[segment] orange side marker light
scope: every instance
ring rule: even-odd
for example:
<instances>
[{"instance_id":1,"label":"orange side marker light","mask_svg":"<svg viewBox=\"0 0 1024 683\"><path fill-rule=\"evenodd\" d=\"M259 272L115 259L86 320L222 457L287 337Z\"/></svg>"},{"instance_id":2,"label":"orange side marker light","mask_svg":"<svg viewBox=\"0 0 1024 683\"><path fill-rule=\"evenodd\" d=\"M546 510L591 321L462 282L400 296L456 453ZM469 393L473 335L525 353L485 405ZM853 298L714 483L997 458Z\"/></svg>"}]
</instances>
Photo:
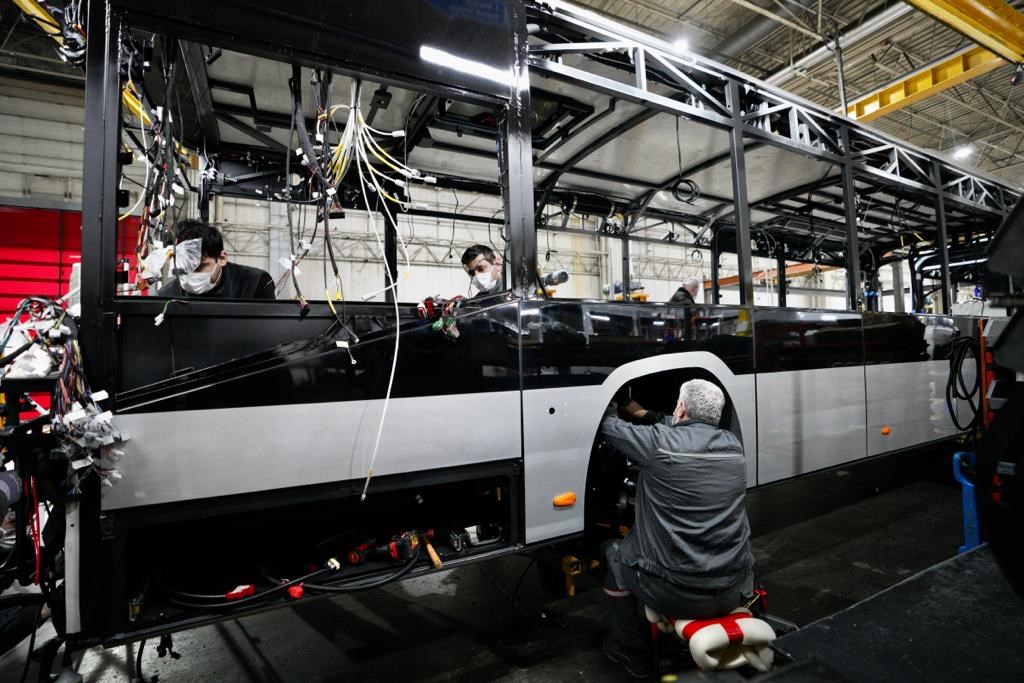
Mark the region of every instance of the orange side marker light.
<instances>
[{"instance_id":1,"label":"orange side marker light","mask_svg":"<svg viewBox=\"0 0 1024 683\"><path fill-rule=\"evenodd\" d=\"M554 507L559 508L571 507L575 504L577 498L575 492L569 491L556 495L552 500Z\"/></svg>"}]
</instances>

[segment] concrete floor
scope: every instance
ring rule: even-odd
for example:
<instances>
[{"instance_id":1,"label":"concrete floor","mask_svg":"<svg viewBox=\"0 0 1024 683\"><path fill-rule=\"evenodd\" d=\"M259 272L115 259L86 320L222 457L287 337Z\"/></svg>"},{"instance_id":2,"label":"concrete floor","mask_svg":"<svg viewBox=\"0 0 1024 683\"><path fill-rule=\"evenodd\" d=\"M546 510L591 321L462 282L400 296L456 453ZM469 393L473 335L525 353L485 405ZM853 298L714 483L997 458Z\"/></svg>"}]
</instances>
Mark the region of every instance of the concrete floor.
<instances>
[{"instance_id":1,"label":"concrete floor","mask_svg":"<svg viewBox=\"0 0 1024 683\"><path fill-rule=\"evenodd\" d=\"M423 577L373 592L313 601L175 635L173 644L181 659L158 658L152 641L143 653L143 671L149 680L172 681L322 681L361 680L484 681L623 681L623 672L604 657L599 644L607 624L598 578L585 578L575 599L552 599L542 590L530 558L517 556ZM938 475L924 476L920 459L890 459L802 479L750 493L748 500L758 581L768 589L771 613L803 625L837 611L952 555L961 541L959 491ZM86 681L129 681L134 648L92 649L74 658ZM0 659L0 680L18 680L28 641ZM514 605L508 599L520 577L524 577ZM42 639L53 633L48 624L39 634Z\"/></svg>"}]
</instances>

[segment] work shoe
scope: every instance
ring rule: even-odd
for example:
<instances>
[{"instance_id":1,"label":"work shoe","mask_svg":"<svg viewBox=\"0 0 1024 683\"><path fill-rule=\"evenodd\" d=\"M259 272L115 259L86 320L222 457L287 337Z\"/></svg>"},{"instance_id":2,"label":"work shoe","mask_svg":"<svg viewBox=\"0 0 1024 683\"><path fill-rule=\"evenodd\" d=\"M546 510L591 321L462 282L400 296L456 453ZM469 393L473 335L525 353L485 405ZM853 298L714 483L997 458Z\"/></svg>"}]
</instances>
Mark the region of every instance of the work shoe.
<instances>
[{"instance_id":1,"label":"work shoe","mask_svg":"<svg viewBox=\"0 0 1024 683\"><path fill-rule=\"evenodd\" d=\"M607 657L612 661L622 664L628 673L638 679L648 679L654 675L654 669L651 654L647 648L642 648L638 650L626 649L613 635L609 634L603 638L602 648Z\"/></svg>"}]
</instances>

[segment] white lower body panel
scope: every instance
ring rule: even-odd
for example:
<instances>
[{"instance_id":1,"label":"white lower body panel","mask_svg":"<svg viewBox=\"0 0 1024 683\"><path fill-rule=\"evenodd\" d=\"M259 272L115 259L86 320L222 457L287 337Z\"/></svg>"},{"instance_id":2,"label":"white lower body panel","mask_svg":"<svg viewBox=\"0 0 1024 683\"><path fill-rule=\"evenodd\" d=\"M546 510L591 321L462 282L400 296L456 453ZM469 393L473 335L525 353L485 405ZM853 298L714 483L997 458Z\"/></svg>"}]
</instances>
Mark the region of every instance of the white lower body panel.
<instances>
[{"instance_id":1,"label":"white lower body panel","mask_svg":"<svg viewBox=\"0 0 1024 683\"><path fill-rule=\"evenodd\" d=\"M923 361L919 362L866 366L868 455L874 455L911 447L952 436L956 433L945 400L945 388L949 372L949 361ZM973 367L969 376L965 370L965 376L973 378ZM887 426L889 434L882 433Z\"/></svg>"},{"instance_id":2,"label":"white lower body panel","mask_svg":"<svg viewBox=\"0 0 1024 683\"><path fill-rule=\"evenodd\" d=\"M116 426L130 437L118 466L124 478L106 492L101 505L107 510L365 478L383 408L383 400L376 400L116 415ZM480 394L436 396L392 399L389 408L374 469L375 477L522 457L519 391Z\"/></svg>"},{"instance_id":3,"label":"white lower body panel","mask_svg":"<svg viewBox=\"0 0 1024 683\"><path fill-rule=\"evenodd\" d=\"M758 473L757 484L764 484L866 457L864 366L855 366L758 374L757 379L758 446L757 455Z\"/></svg>"}]
</instances>

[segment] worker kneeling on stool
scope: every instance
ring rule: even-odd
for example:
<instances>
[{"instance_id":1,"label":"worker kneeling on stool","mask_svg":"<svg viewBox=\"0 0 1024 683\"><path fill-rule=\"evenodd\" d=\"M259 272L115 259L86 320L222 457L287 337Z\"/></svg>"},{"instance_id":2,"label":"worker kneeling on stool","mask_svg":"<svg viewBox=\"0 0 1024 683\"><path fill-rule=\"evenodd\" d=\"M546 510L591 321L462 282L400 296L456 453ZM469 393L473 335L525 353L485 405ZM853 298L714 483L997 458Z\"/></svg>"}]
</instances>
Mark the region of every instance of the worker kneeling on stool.
<instances>
[{"instance_id":1,"label":"worker kneeling on stool","mask_svg":"<svg viewBox=\"0 0 1024 683\"><path fill-rule=\"evenodd\" d=\"M601 423L602 432L608 444L626 456L638 470L635 525L623 540L607 542L603 548L608 570L605 582L613 629L604 642L605 653L635 676L644 677L651 673L646 621L640 615L637 600L663 614L689 619L703 619L725 615L741 604L753 589L752 557L749 546L750 531L745 508L745 460L741 443L734 434L718 427L726 399L719 386L704 380L691 380L681 385L676 409L670 417L645 409L632 400L621 406L612 401ZM619 412L631 419L620 419Z\"/></svg>"}]
</instances>

